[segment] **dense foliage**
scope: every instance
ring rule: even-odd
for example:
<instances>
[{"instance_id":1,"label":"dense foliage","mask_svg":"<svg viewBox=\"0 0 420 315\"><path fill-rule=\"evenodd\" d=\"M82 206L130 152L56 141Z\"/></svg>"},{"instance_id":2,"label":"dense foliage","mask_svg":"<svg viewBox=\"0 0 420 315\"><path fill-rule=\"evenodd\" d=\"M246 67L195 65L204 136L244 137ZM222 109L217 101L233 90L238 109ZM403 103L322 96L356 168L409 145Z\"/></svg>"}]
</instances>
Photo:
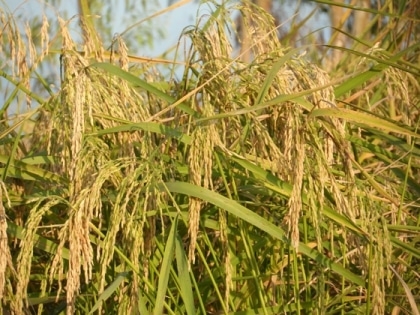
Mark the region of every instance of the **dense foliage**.
<instances>
[{"instance_id":1,"label":"dense foliage","mask_svg":"<svg viewBox=\"0 0 420 315\"><path fill-rule=\"evenodd\" d=\"M334 68L328 62L328 52L322 61L308 58L320 50L316 44L297 48L281 46L272 17L249 3L217 5L213 13L200 19L195 27L184 30L183 58L168 62L129 55L122 37L115 37L111 50L106 50L88 17L80 23L83 44L72 38L67 22L59 18L59 31L52 37L46 18L35 37L28 27L23 37L12 15L2 11L1 50L10 57L0 70L11 89L3 89L0 142L0 314L87 314L91 313L122 314L419 314L420 294L420 213L419 78L420 72L419 15L408 0L401 4L388 1L381 10L371 10L374 15L387 20L368 40L354 40L354 47L323 47L342 51L342 61ZM251 61L247 62L235 55L231 42L234 21L229 18L234 10L242 13L242 30L252 38ZM60 55L61 77L54 90L40 69ZM156 64L170 74L181 68L180 80L158 74ZM29 108L10 114L24 96ZM60 39L60 52L50 49Z\"/></svg>"}]
</instances>

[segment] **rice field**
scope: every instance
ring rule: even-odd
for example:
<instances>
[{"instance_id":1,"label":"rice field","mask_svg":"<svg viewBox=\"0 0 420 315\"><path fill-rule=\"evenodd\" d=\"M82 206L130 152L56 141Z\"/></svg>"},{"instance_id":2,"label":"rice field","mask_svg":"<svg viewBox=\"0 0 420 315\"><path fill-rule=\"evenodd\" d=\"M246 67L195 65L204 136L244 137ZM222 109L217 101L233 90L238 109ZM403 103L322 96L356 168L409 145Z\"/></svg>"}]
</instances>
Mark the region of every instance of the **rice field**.
<instances>
[{"instance_id":1,"label":"rice field","mask_svg":"<svg viewBox=\"0 0 420 315\"><path fill-rule=\"evenodd\" d=\"M58 29L53 30L45 17L35 37L30 28L22 30L14 16L0 8L1 24L1 54L8 59L0 68L2 96L0 138L0 314L412 314L420 314L420 144L419 140L420 70L419 13L414 1L386 1L381 9L371 9L377 20L388 18L385 25L371 24L371 39L356 40L349 48L326 45L285 46L277 35L275 22L271 15L250 3L226 2L183 32L174 60L152 59L131 55L123 37L116 36L109 50L88 15L80 17L81 42L73 38L67 21L57 16ZM232 11L239 12L243 23L237 40L253 38L248 47L238 53L231 40L235 20L230 18ZM41 71L59 59L60 79L53 88ZM330 64L328 51L340 51L340 63ZM310 58L322 48L325 52L323 58ZM11 113L15 104L22 104L16 114ZM177 68L181 77L172 76Z\"/></svg>"}]
</instances>

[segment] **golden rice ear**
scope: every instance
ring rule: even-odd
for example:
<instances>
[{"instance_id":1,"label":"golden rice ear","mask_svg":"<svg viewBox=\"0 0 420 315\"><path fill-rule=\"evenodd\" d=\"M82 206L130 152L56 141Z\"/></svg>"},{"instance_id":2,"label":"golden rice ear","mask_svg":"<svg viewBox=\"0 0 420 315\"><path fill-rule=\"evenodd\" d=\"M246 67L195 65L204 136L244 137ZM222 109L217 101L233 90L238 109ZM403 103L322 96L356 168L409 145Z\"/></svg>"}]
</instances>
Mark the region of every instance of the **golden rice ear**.
<instances>
[{"instance_id":1,"label":"golden rice ear","mask_svg":"<svg viewBox=\"0 0 420 315\"><path fill-rule=\"evenodd\" d=\"M93 26L92 20L93 16L85 17L87 16L80 16L80 23L82 31L83 37L83 51L85 54L85 56L93 56L94 60L99 61L104 61L104 50L103 46L102 41L99 34Z\"/></svg>"},{"instance_id":2,"label":"golden rice ear","mask_svg":"<svg viewBox=\"0 0 420 315\"><path fill-rule=\"evenodd\" d=\"M134 153L133 142L141 143L141 153L138 158L148 160L154 149L150 138L140 132L132 133L118 133L110 135L108 141L88 137L84 139L82 135L100 126L106 128L115 126L115 121L103 117L119 117L125 121L147 119L149 115L147 106L142 106L143 96L138 93L123 80L109 75L104 79L104 72L88 67L93 58L96 62L102 60L102 50L92 43L95 39L95 35L90 33L90 28L85 25L85 50L82 55L77 51L67 28L67 22L60 20L63 43L63 78L61 94L50 123L54 134L48 139L51 143L61 138L62 144L60 148L51 146L51 154L60 156L62 163L60 171L69 177L69 199L71 206L68 210L69 219L59 232L60 245L51 265L51 273L64 274L61 250L67 243L72 253L69 262L66 280L66 290L69 313L73 310L76 296L81 284L79 279L91 280L94 257L92 245L89 238L91 234L90 225L95 218L102 213L101 192L105 182L112 183L117 187L123 178L131 183L123 186L122 194L126 194L126 198L132 198L134 193L139 193L138 179L140 175L137 171L137 158ZM130 225L130 219L126 219L128 201L123 198L112 212L114 222L123 222L111 228L101 250L101 272L104 276L114 251L115 237L126 224ZM121 39L119 43L121 60L121 66L127 67L126 48ZM134 238L139 245L143 244L143 235L125 235L130 241ZM98 288L101 293L104 289L105 277L102 277ZM133 264L141 258L137 256ZM115 146L108 146L107 141ZM143 253L142 245L139 250ZM119 157L124 157L120 162Z\"/></svg>"},{"instance_id":3,"label":"golden rice ear","mask_svg":"<svg viewBox=\"0 0 420 315\"><path fill-rule=\"evenodd\" d=\"M238 32L240 47L240 59L244 62L248 63L262 55L265 55L275 50L280 46L274 18L267 10L267 6L264 8L249 1L243 1L238 7L241 14L238 20Z\"/></svg>"},{"instance_id":4,"label":"golden rice ear","mask_svg":"<svg viewBox=\"0 0 420 315\"><path fill-rule=\"evenodd\" d=\"M0 255L3 259L0 259L0 300L2 300L4 295L4 291L6 288L6 277L7 267L12 270L8 271L14 276L16 276L16 272L13 267L13 263L8 243L7 224L7 218L4 205L3 197L4 195L8 207L11 208L11 204L6 185L1 179L0 182Z\"/></svg>"},{"instance_id":5,"label":"golden rice ear","mask_svg":"<svg viewBox=\"0 0 420 315\"><path fill-rule=\"evenodd\" d=\"M213 180L212 176L213 168L213 158L214 151L220 140L214 123L209 123L205 125L198 124L195 128L192 134L192 139L191 146L188 158L190 180L193 184L207 188L213 189ZM189 256L189 263L195 263L195 250L199 226L200 214L202 203L200 199L194 198L190 198L189 209L189 225L188 230L190 239ZM213 113L213 107L204 99L203 117L210 117Z\"/></svg>"},{"instance_id":6,"label":"golden rice ear","mask_svg":"<svg viewBox=\"0 0 420 315\"><path fill-rule=\"evenodd\" d=\"M292 169L294 170L291 176L291 182L293 186L291 196L289 200L288 205L289 210L287 216L287 220L286 222L288 226L290 240L293 247L297 250L299 243L300 239L299 230L299 220L301 216L302 206L302 193L304 174L304 161L306 152L305 151L305 144L303 139L301 135L295 133L294 138L295 139L294 146L295 146L292 152L293 160L291 163Z\"/></svg>"}]
</instances>

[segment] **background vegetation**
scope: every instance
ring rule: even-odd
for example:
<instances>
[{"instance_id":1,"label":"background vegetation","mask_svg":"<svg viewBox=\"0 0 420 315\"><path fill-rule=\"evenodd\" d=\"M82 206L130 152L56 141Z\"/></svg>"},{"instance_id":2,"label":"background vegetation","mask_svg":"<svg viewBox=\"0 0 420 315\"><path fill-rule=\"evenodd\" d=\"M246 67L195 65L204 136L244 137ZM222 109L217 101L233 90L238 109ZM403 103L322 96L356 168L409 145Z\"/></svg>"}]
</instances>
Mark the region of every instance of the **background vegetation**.
<instances>
[{"instance_id":1,"label":"background vegetation","mask_svg":"<svg viewBox=\"0 0 420 315\"><path fill-rule=\"evenodd\" d=\"M0 70L11 89L5 89L1 110L0 149L0 314L152 314L419 314L420 288L420 216L419 76L420 70L419 12L415 1L384 1L366 9L371 18L365 34L359 37L336 28L346 39L345 45L317 45L315 39L298 48L285 37L280 43L273 16L251 3L219 3L212 14L199 19L196 26L186 29L182 36L191 42L180 47L174 61L150 60L129 54L123 37L115 36L110 48L103 44L88 11L80 17L81 41L72 38L67 21L57 17L58 29L54 34L45 18L36 34L28 27L22 31L10 13L1 10L1 52L7 57ZM41 70L59 55L60 77L54 89ZM239 55L234 53L231 34L248 46ZM12 107L24 98L28 107L12 116ZM292 35L303 29L305 20L293 24ZM240 27L231 16L232 11L241 13ZM156 64L172 75L163 77L156 69ZM180 68L183 76L176 80L174 72ZM358 8L338 2L339 8ZM332 7L331 1L315 1Z\"/></svg>"}]
</instances>

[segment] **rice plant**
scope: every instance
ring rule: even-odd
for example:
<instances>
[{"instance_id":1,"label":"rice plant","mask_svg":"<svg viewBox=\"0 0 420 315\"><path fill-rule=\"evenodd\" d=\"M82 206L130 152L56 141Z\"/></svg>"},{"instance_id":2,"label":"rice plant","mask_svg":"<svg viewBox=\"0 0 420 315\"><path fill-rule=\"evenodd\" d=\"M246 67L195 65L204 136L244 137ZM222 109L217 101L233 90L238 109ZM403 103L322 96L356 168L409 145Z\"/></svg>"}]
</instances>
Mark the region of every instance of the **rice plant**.
<instances>
[{"instance_id":1,"label":"rice plant","mask_svg":"<svg viewBox=\"0 0 420 315\"><path fill-rule=\"evenodd\" d=\"M51 39L48 19L44 19L37 47L28 28L24 37L12 15L2 11L2 52L11 58L0 71L11 90L6 90L1 112L0 155L1 170L0 193L0 314L399 314L419 314L419 240L420 156L419 139L419 33L394 37L396 29L386 26L377 35L382 41L363 42L367 47L325 47L343 51L343 62L328 73L302 52L315 47L286 47L279 41L272 16L251 3L228 2L216 5L214 12L183 31L174 61L152 60L130 55L123 37L115 37L110 51L101 41L96 29L81 16L82 43L73 38L66 21L58 17L59 29ZM401 29L418 29L419 15L389 1L387 10L374 10L375 14L398 20ZM235 33L233 11L241 13L246 38L252 38L248 61L235 53L231 38ZM61 76L55 93L38 72L57 52L49 46L61 42L59 57ZM12 106L24 98L28 108L11 116ZM172 73L181 66L182 78L162 76L158 70L163 68Z\"/></svg>"}]
</instances>

